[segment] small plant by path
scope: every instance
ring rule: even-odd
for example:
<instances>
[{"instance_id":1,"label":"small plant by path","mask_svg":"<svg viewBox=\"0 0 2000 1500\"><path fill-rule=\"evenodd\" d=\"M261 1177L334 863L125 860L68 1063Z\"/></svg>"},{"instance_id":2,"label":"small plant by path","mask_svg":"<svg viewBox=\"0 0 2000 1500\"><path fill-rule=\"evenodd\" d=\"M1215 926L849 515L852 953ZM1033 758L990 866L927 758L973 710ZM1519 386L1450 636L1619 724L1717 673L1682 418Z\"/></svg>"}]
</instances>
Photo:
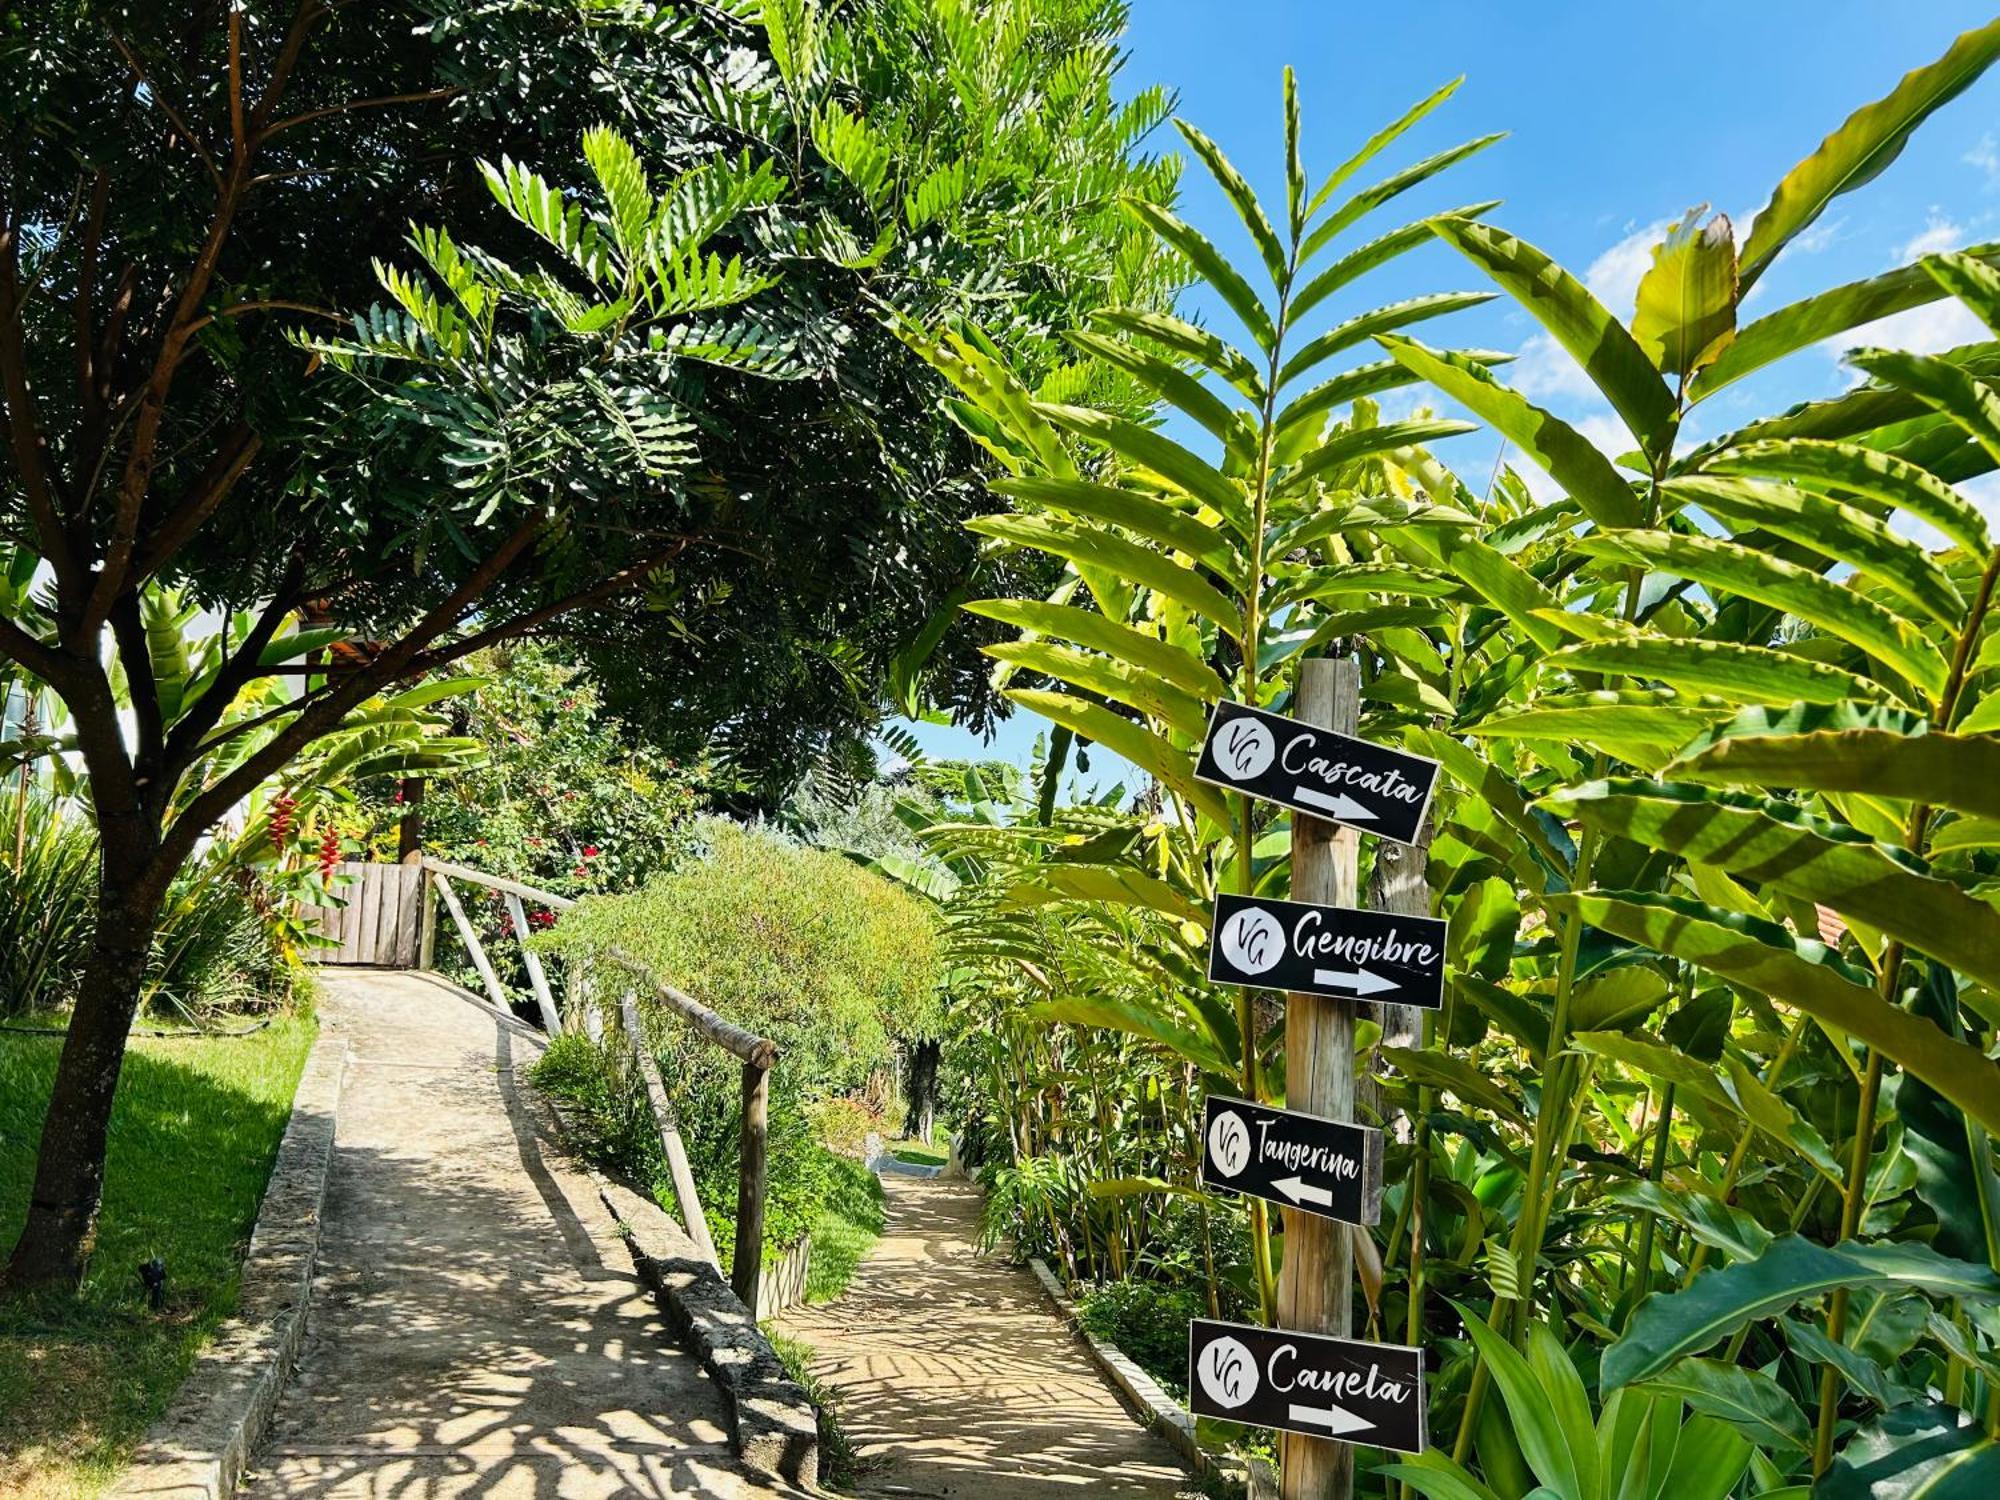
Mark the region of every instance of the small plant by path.
<instances>
[{"instance_id":1,"label":"small plant by path","mask_svg":"<svg viewBox=\"0 0 2000 1500\"><path fill-rule=\"evenodd\" d=\"M0 1302L0 1493L35 1500L95 1494L114 1476L151 1422L162 1412L202 1344L235 1304L238 1263L255 1218L315 1026L307 1016L290 1015L249 1036L222 1039L137 1040L126 1058L112 1122L107 1187L96 1253L81 1293ZM0 1033L0 1241L12 1236L24 1217L41 1119L61 1039ZM157 1256L166 1269L163 1306L155 1310L138 1271Z\"/></svg>"}]
</instances>

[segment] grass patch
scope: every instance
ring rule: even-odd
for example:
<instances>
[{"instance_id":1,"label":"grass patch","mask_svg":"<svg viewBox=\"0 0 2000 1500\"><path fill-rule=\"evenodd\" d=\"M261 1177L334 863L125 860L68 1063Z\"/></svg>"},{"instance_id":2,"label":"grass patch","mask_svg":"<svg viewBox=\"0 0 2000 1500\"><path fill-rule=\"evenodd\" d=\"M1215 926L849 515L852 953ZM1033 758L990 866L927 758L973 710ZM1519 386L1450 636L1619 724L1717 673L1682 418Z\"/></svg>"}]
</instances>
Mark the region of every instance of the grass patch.
<instances>
[{"instance_id":1,"label":"grass patch","mask_svg":"<svg viewBox=\"0 0 2000 1500\"><path fill-rule=\"evenodd\" d=\"M91 1271L79 1294L0 1301L0 1493L38 1500L94 1495L115 1475L152 1421L163 1411L202 1343L235 1305L239 1266L315 1028L309 1016L288 1014L250 1037L217 1040L135 1039L124 1066L111 1125L103 1212ZM0 1252L12 1244L25 1218L41 1124L61 1043L59 1038L0 1034ZM166 1260L167 1307L151 1311L136 1268L155 1254Z\"/></svg>"},{"instance_id":2,"label":"grass patch","mask_svg":"<svg viewBox=\"0 0 2000 1500\"><path fill-rule=\"evenodd\" d=\"M890 1154L896 1159L910 1165L942 1167L948 1163L948 1149L912 1139L898 1140L890 1145Z\"/></svg>"},{"instance_id":3,"label":"grass patch","mask_svg":"<svg viewBox=\"0 0 2000 1500\"><path fill-rule=\"evenodd\" d=\"M844 1157L831 1155L832 1185L811 1227L812 1249L806 1288L807 1302L831 1301L846 1290L864 1253L879 1239L884 1227L883 1195L879 1180L862 1164Z\"/></svg>"},{"instance_id":4,"label":"grass patch","mask_svg":"<svg viewBox=\"0 0 2000 1500\"><path fill-rule=\"evenodd\" d=\"M787 1373L802 1389L814 1407L817 1418L820 1448L820 1482L828 1488L844 1489L856 1479L859 1466L855 1452L841 1425L838 1404L830 1389L812 1371L813 1348L805 1342L773 1332L767 1326L765 1330L780 1361Z\"/></svg>"}]
</instances>

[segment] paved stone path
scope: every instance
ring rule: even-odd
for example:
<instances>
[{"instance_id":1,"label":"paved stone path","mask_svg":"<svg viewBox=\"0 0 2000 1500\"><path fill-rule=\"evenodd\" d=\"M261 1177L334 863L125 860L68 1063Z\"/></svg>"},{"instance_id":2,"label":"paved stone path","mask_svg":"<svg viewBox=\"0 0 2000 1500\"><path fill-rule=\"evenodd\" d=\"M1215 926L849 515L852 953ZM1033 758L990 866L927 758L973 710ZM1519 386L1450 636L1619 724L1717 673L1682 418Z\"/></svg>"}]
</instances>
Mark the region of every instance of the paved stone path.
<instances>
[{"instance_id":1,"label":"paved stone path","mask_svg":"<svg viewBox=\"0 0 2000 1500\"><path fill-rule=\"evenodd\" d=\"M887 1232L860 1265L850 1291L836 1302L796 1310L779 1319L779 1328L815 1347L814 1372L837 1393L844 1427L862 1462L858 1493L874 1496L959 1497L975 1500L1052 1500L1058 1496L1176 1496L1193 1488L1167 1447L1136 1424L1054 1312L1031 1272L978 1252L980 1196L965 1182L886 1175Z\"/></svg>"},{"instance_id":2,"label":"paved stone path","mask_svg":"<svg viewBox=\"0 0 2000 1500\"><path fill-rule=\"evenodd\" d=\"M246 1492L253 1497L540 1500L795 1493L744 1477L729 1452L723 1399L692 1358L672 1343L587 1179L539 1131L521 1079L539 1044L451 986L423 974L323 970L322 1025L347 1036L354 1052L341 1103L325 1216L321 1267L301 1365L281 1403Z\"/></svg>"}]
</instances>

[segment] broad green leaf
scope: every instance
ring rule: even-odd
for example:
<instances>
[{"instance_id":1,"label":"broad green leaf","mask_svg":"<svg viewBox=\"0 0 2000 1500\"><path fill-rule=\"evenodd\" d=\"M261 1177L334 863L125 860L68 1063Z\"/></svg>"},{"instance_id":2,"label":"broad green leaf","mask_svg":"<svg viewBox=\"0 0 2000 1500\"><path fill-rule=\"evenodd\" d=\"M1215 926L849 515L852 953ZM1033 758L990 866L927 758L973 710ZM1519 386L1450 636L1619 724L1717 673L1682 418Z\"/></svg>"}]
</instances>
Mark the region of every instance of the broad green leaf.
<instances>
[{"instance_id":1,"label":"broad green leaf","mask_svg":"<svg viewBox=\"0 0 2000 1500\"><path fill-rule=\"evenodd\" d=\"M1710 1416L1697 1413L1684 1422L1661 1491L1661 1500L1724 1500L1734 1489L1748 1467L1754 1450L1749 1440L1730 1425Z\"/></svg>"},{"instance_id":2,"label":"broad green leaf","mask_svg":"<svg viewBox=\"0 0 2000 1500\"><path fill-rule=\"evenodd\" d=\"M1435 350L1405 337L1381 336L1376 341L1399 362L1474 412L1553 478L1600 526L1621 527L1636 525L1642 512L1630 486L1604 454L1567 424L1499 382L1485 368L1454 353Z\"/></svg>"},{"instance_id":3,"label":"broad green leaf","mask_svg":"<svg viewBox=\"0 0 2000 1500\"><path fill-rule=\"evenodd\" d=\"M2000 338L2000 269L1995 268L1991 257L1981 258L1979 250L1965 252L1947 251L1926 258L1921 265L1940 287L1955 297L1977 315L1990 331Z\"/></svg>"},{"instance_id":4,"label":"broad green leaf","mask_svg":"<svg viewBox=\"0 0 2000 1500\"><path fill-rule=\"evenodd\" d=\"M1213 372L1254 404L1261 404L1264 396L1263 374L1247 356L1212 332L1166 313L1134 309L1109 309L1093 315L1095 326L1147 338Z\"/></svg>"},{"instance_id":5,"label":"broad green leaf","mask_svg":"<svg viewBox=\"0 0 2000 1500\"><path fill-rule=\"evenodd\" d=\"M1693 1409L1726 1421L1761 1448L1807 1452L1811 1440L1808 1424L1796 1401L1775 1381L1759 1372L1719 1361L1691 1357L1683 1359L1635 1389L1680 1398Z\"/></svg>"},{"instance_id":6,"label":"broad green leaf","mask_svg":"<svg viewBox=\"0 0 2000 1500\"><path fill-rule=\"evenodd\" d=\"M1374 1471L1388 1478L1398 1480L1430 1500L1501 1500L1495 1492L1436 1447L1416 1454L1401 1456L1394 1462L1380 1466Z\"/></svg>"},{"instance_id":7,"label":"broad green leaf","mask_svg":"<svg viewBox=\"0 0 2000 1500\"><path fill-rule=\"evenodd\" d=\"M1644 451L1657 456L1667 452L1676 420L1674 398L1655 367L1627 330L1578 281L1535 247L1498 229L1470 220L1434 220L1434 231L1485 270L1531 314L1581 366L1591 382L1611 404Z\"/></svg>"},{"instance_id":8,"label":"broad green leaf","mask_svg":"<svg viewBox=\"0 0 2000 1500\"><path fill-rule=\"evenodd\" d=\"M1310 263L1322 249L1341 233L1381 206L1459 162L1504 138L1504 132L1495 132L1445 149L1354 194L1346 200L1309 234L1301 249L1300 264Z\"/></svg>"},{"instance_id":9,"label":"broad green leaf","mask_svg":"<svg viewBox=\"0 0 2000 1500\"><path fill-rule=\"evenodd\" d=\"M1128 373L1205 428L1247 462L1255 459L1255 448L1246 416L1226 404L1201 382L1173 364L1130 343L1087 331L1070 331L1063 337L1082 351Z\"/></svg>"},{"instance_id":10,"label":"broad green leaf","mask_svg":"<svg viewBox=\"0 0 2000 1500\"><path fill-rule=\"evenodd\" d=\"M1538 1320L1529 1324L1527 1362L1558 1423L1574 1467L1578 1492L1588 1500L1599 1493L1600 1478L1594 1421L1585 1387L1566 1349L1546 1324Z\"/></svg>"},{"instance_id":11,"label":"broad green leaf","mask_svg":"<svg viewBox=\"0 0 2000 1500\"><path fill-rule=\"evenodd\" d=\"M1736 529L1761 528L1851 566L1882 584L1909 605L1954 632L1963 624L1967 606L1949 577L1924 549L1868 514L1810 490L1745 478L1701 475L1669 480L1661 490L1675 505L1694 504Z\"/></svg>"},{"instance_id":12,"label":"broad green leaf","mask_svg":"<svg viewBox=\"0 0 2000 1500\"><path fill-rule=\"evenodd\" d=\"M1370 427L1339 428L1320 445L1304 455L1273 489L1274 496L1296 495L1314 481L1360 459L1386 453L1475 430L1474 425L1453 419L1422 418Z\"/></svg>"},{"instance_id":13,"label":"broad green leaf","mask_svg":"<svg viewBox=\"0 0 2000 1500\"><path fill-rule=\"evenodd\" d=\"M1710 744L1693 746L1669 769L1679 778L1713 784L1742 784L1854 793L1939 806L1978 816L2000 818L2000 737L1906 732L1876 728L1829 729L1812 732L1759 732L1757 719L1740 720L1717 734Z\"/></svg>"},{"instance_id":14,"label":"broad green leaf","mask_svg":"<svg viewBox=\"0 0 2000 1500\"><path fill-rule=\"evenodd\" d=\"M1320 302L1360 276L1432 237L1427 218L1404 225L1351 251L1317 274L1292 297L1288 319L1295 324ZM1497 199L1448 210L1444 216L1474 218L1498 206Z\"/></svg>"},{"instance_id":15,"label":"broad green leaf","mask_svg":"<svg viewBox=\"0 0 2000 1500\"><path fill-rule=\"evenodd\" d=\"M1554 1399L1526 1358L1467 1306L1453 1302L1504 1404L1512 1431L1537 1479L1564 1500L1589 1500L1595 1488L1586 1489L1586 1472L1594 1481L1595 1442L1586 1442L1581 1452L1572 1447L1572 1438Z\"/></svg>"},{"instance_id":16,"label":"broad green leaf","mask_svg":"<svg viewBox=\"0 0 2000 1500\"><path fill-rule=\"evenodd\" d=\"M1942 656L1917 628L1852 590L1830 581L1816 573L1754 549L1708 537L1655 532L1627 531L1589 536L1573 544L1581 553L1689 578L1718 593L1734 593L1795 615L1867 653L1933 696L1942 690L1949 670Z\"/></svg>"},{"instance_id":17,"label":"broad green leaf","mask_svg":"<svg viewBox=\"0 0 2000 1500\"><path fill-rule=\"evenodd\" d=\"M1716 215L1705 227L1697 224L1701 209L1691 209L1653 250L1651 264L1639 283L1631 331L1634 339L1661 372L1685 379L1716 358L1734 338L1736 315L1736 261L1733 229L1726 215Z\"/></svg>"},{"instance_id":18,"label":"broad green leaf","mask_svg":"<svg viewBox=\"0 0 2000 1500\"><path fill-rule=\"evenodd\" d=\"M1739 280L1746 293L1787 243L1814 222L1832 199L1869 182L1895 159L1911 134L1933 112L1972 84L2000 52L2000 19L1960 36L1941 58L1907 74L1888 95L1857 110L1781 180L1765 208L1758 214L1741 254Z\"/></svg>"},{"instance_id":19,"label":"broad green leaf","mask_svg":"<svg viewBox=\"0 0 2000 1500\"><path fill-rule=\"evenodd\" d=\"M1172 791L1220 826L1228 826L1232 817L1229 804L1220 792L1194 779L1192 757L1137 724L1100 705L1064 694L1038 690L1016 689L1005 692L1008 699L1101 744L1155 776Z\"/></svg>"},{"instance_id":20,"label":"broad green leaf","mask_svg":"<svg viewBox=\"0 0 2000 1500\"><path fill-rule=\"evenodd\" d=\"M1658 637L1610 638L1567 647L1549 656L1547 664L1571 671L1643 678L1660 682L1678 690L1737 703L1841 702L1849 698L1874 699L1881 695L1875 684L1841 669L1767 648L1715 641Z\"/></svg>"},{"instance_id":21,"label":"broad green leaf","mask_svg":"<svg viewBox=\"0 0 2000 1500\"><path fill-rule=\"evenodd\" d=\"M1979 510L1932 473L1899 457L1850 443L1796 438L1758 443L1724 450L1704 461L1707 472L1779 478L1803 485L1848 491L1900 509L1936 528L1952 541L1980 556L1989 550L1987 526Z\"/></svg>"},{"instance_id":22,"label":"broad green leaf","mask_svg":"<svg viewBox=\"0 0 2000 1500\"><path fill-rule=\"evenodd\" d=\"M1287 253L1255 193L1216 143L1196 127L1177 117L1174 124L1222 189L1257 246L1274 284L1282 288L1288 284L1290 274Z\"/></svg>"},{"instance_id":23,"label":"broad green leaf","mask_svg":"<svg viewBox=\"0 0 2000 1500\"><path fill-rule=\"evenodd\" d=\"M1109 866L1044 862L1032 880L1008 887L1002 906L1038 905L1052 900L1072 900L1137 906L1160 912L1178 921L1187 921L1206 926L1211 914L1169 883L1133 869Z\"/></svg>"},{"instance_id":24,"label":"broad green leaf","mask_svg":"<svg viewBox=\"0 0 2000 1500\"><path fill-rule=\"evenodd\" d=\"M1338 324L1307 342L1288 358L1278 373L1278 388L1283 389L1333 355L1382 334L1491 301L1494 293L1451 292L1421 295L1359 314Z\"/></svg>"},{"instance_id":25,"label":"broad green leaf","mask_svg":"<svg viewBox=\"0 0 2000 1500\"><path fill-rule=\"evenodd\" d=\"M1942 1403L1903 1406L1884 1413L1853 1434L1813 1489L1815 1500L1988 1500L2000 1482L2000 1440L1988 1434L1972 1414Z\"/></svg>"},{"instance_id":26,"label":"broad green leaf","mask_svg":"<svg viewBox=\"0 0 2000 1500\"><path fill-rule=\"evenodd\" d=\"M1851 352L1848 361L1874 377L1913 395L1957 424L1981 446L1995 462L2000 462L2000 394L1988 383L1947 359L1892 350L1868 349Z\"/></svg>"},{"instance_id":27,"label":"broad green leaf","mask_svg":"<svg viewBox=\"0 0 2000 1500\"><path fill-rule=\"evenodd\" d=\"M1410 107L1393 122L1375 133L1351 156L1331 172L1314 194L1304 211L1308 221L1317 214L1331 195L1369 161L1453 95L1465 80L1463 74L1436 89Z\"/></svg>"},{"instance_id":28,"label":"broad green leaf","mask_svg":"<svg viewBox=\"0 0 2000 1500\"><path fill-rule=\"evenodd\" d=\"M1065 429L1108 447L1130 461L1144 466L1216 511L1242 532L1247 528L1247 512L1243 494L1237 485L1180 444L1136 423L1086 408L1037 402L1035 410Z\"/></svg>"},{"instance_id":29,"label":"broad green leaf","mask_svg":"<svg viewBox=\"0 0 2000 1500\"><path fill-rule=\"evenodd\" d=\"M1728 714L1725 708L1664 702L1652 692L1601 691L1543 695L1524 708L1503 710L1464 728L1464 732L1480 737L1553 742L1595 748L1631 764L1650 770L1666 765L1685 744Z\"/></svg>"},{"instance_id":30,"label":"broad green leaf","mask_svg":"<svg viewBox=\"0 0 2000 1500\"><path fill-rule=\"evenodd\" d=\"M1036 1004L1028 1013L1038 1019L1120 1031L1162 1047L1206 1072L1227 1076L1234 1072L1236 1065L1211 1038L1172 1017L1128 1001L1102 996L1067 996Z\"/></svg>"},{"instance_id":31,"label":"broad green leaf","mask_svg":"<svg viewBox=\"0 0 2000 1500\"><path fill-rule=\"evenodd\" d=\"M1819 293L1788 305L1740 329L1734 341L1692 382L1691 397L1697 401L1789 354L1890 315L1938 301L1942 290L1921 263ZM1972 254L2000 255L2000 245L1981 245Z\"/></svg>"},{"instance_id":32,"label":"broad green leaf","mask_svg":"<svg viewBox=\"0 0 2000 1500\"><path fill-rule=\"evenodd\" d=\"M1096 650L1102 651L1142 671L1149 672L1211 704L1227 695L1227 686L1208 664L1156 636L1073 606L1029 600L997 599L968 602L966 611L1031 631L1056 636Z\"/></svg>"},{"instance_id":33,"label":"broad green leaf","mask_svg":"<svg viewBox=\"0 0 2000 1500\"><path fill-rule=\"evenodd\" d=\"M1486 1074L1462 1058L1445 1051L1423 1051L1384 1045L1379 1054L1407 1077L1426 1085L1456 1094L1465 1105L1485 1109L1522 1127L1527 1126L1527 1119L1513 1099Z\"/></svg>"},{"instance_id":34,"label":"broad green leaf","mask_svg":"<svg viewBox=\"0 0 2000 1500\"><path fill-rule=\"evenodd\" d=\"M1206 283L1211 286L1242 323L1258 346L1268 353L1278 337L1270 315L1255 292L1215 246L1203 234L1160 205L1138 198L1126 199L1128 210L1183 256Z\"/></svg>"},{"instance_id":35,"label":"broad green leaf","mask_svg":"<svg viewBox=\"0 0 2000 1500\"><path fill-rule=\"evenodd\" d=\"M1990 1129L2000 1127L2000 1065L1922 1018L1883 1002L1859 972L1818 941L1799 938L1779 925L1672 896L1595 890L1546 897L1545 906L1578 915L1587 923L1805 1011L1819 1021L1880 1050Z\"/></svg>"},{"instance_id":36,"label":"broad green leaf","mask_svg":"<svg viewBox=\"0 0 2000 1500\"><path fill-rule=\"evenodd\" d=\"M1161 554L1098 528L1088 528L1043 517L1006 515L976 518L966 523L968 529L1010 544L1042 550L1078 563L1107 569L1123 578L1143 585L1180 602L1238 639L1244 627L1234 604L1199 574Z\"/></svg>"},{"instance_id":37,"label":"broad green leaf","mask_svg":"<svg viewBox=\"0 0 2000 1500\"><path fill-rule=\"evenodd\" d=\"M1882 1247L1845 1243L1829 1249L1792 1233L1773 1241L1761 1256L1702 1273L1684 1290L1651 1298L1636 1310L1623 1336L1605 1351L1600 1370L1605 1391L1655 1378L1684 1357L1702 1352L1751 1322L1782 1314L1800 1303L1841 1289L1895 1289L1911 1284L1938 1295L1960 1295L1985 1301L2000 1296L2000 1276L1987 1267L1949 1261L1930 1252L1930 1265L1876 1254ZM1915 1283L1901 1273L1905 1268L1921 1276Z\"/></svg>"},{"instance_id":38,"label":"broad green leaf","mask_svg":"<svg viewBox=\"0 0 2000 1500\"><path fill-rule=\"evenodd\" d=\"M1595 828L1722 869L1836 911L1897 938L1986 983L2000 986L2000 910L1933 873L1911 855L1879 844L1850 828L1814 817L1791 803L1683 784L1621 779L1593 782L1558 794L1548 805Z\"/></svg>"},{"instance_id":39,"label":"broad green leaf","mask_svg":"<svg viewBox=\"0 0 2000 1500\"><path fill-rule=\"evenodd\" d=\"M1878 1362L1845 1343L1836 1344L1819 1328L1810 1323L1781 1318L1778 1323L1787 1343L1800 1358L1815 1364L1832 1365L1850 1386L1886 1409L1910 1400L1916 1394L1912 1389L1895 1381Z\"/></svg>"},{"instance_id":40,"label":"broad green leaf","mask_svg":"<svg viewBox=\"0 0 2000 1500\"><path fill-rule=\"evenodd\" d=\"M1161 722L1175 732L1199 741L1208 720L1207 707L1196 697L1107 656L1087 653L1045 641L1012 641L981 646L982 652L995 660L1052 677L1088 693L1121 703Z\"/></svg>"},{"instance_id":41,"label":"broad green leaf","mask_svg":"<svg viewBox=\"0 0 2000 1500\"><path fill-rule=\"evenodd\" d=\"M990 487L998 493L1088 519L1122 527L1168 548L1184 552L1220 575L1234 587L1243 585L1244 564L1229 538L1161 496L1077 479L1018 477L995 480Z\"/></svg>"},{"instance_id":42,"label":"broad green leaf","mask_svg":"<svg viewBox=\"0 0 2000 1500\"><path fill-rule=\"evenodd\" d=\"M1343 564L1305 571L1295 582L1273 592L1270 599L1273 608L1305 599L1332 599L1350 593L1385 593L1407 598L1453 598L1467 595L1463 583L1451 575L1398 563Z\"/></svg>"}]
</instances>

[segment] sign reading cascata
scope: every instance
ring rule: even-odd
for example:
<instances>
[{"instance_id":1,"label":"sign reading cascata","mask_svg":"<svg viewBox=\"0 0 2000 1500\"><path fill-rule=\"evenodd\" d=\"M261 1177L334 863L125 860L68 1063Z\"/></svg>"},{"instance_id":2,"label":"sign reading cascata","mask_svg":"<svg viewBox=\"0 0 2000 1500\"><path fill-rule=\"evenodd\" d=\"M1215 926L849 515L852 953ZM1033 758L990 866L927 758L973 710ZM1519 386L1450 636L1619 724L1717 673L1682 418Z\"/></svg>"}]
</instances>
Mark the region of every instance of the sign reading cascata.
<instances>
[{"instance_id":1,"label":"sign reading cascata","mask_svg":"<svg viewBox=\"0 0 2000 1500\"><path fill-rule=\"evenodd\" d=\"M1382 1132L1363 1126L1213 1094L1206 1097L1201 1180L1204 1186L1247 1194L1348 1223L1371 1224L1380 1221Z\"/></svg>"},{"instance_id":2,"label":"sign reading cascata","mask_svg":"<svg viewBox=\"0 0 2000 1500\"><path fill-rule=\"evenodd\" d=\"M1438 762L1226 700L1215 707L1195 770L1197 779L1405 843L1416 841L1437 778Z\"/></svg>"},{"instance_id":3,"label":"sign reading cascata","mask_svg":"<svg viewBox=\"0 0 2000 1500\"><path fill-rule=\"evenodd\" d=\"M1216 899L1211 925L1208 976L1212 980L1339 998L1356 998L1436 1010L1442 1003L1446 923L1439 919L1220 893Z\"/></svg>"},{"instance_id":4,"label":"sign reading cascata","mask_svg":"<svg viewBox=\"0 0 2000 1500\"><path fill-rule=\"evenodd\" d=\"M1422 1350L1412 1347L1380 1344L1196 1318L1190 1325L1190 1405L1195 1414L1416 1454L1427 1442Z\"/></svg>"}]
</instances>

